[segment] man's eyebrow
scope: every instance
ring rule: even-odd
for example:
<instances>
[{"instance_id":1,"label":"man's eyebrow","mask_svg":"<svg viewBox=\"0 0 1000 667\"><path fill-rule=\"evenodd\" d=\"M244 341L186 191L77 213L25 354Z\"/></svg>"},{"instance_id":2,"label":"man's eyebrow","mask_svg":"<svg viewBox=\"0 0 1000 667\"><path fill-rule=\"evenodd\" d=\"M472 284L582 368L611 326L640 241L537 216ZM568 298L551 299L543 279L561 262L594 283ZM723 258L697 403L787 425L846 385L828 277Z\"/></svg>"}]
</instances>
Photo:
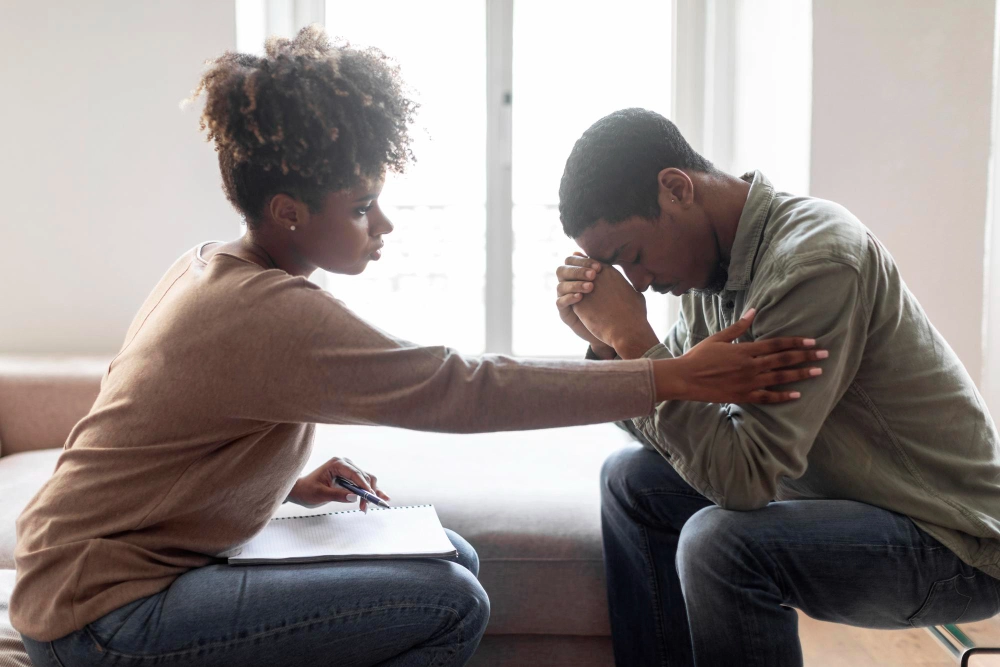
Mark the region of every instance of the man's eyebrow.
<instances>
[{"instance_id":1,"label":"man's eyebrow","mask_svg":"<svg viewBox=\"0 0 1000 667\"><path fill-rule=\"evenodd\" d=\"M614 252L608 259L603 259L594 257L590 258L605 264L614 264L617 260L621 252L627 244L627 243L618 247Z\"/></svg>"}]
</instances>

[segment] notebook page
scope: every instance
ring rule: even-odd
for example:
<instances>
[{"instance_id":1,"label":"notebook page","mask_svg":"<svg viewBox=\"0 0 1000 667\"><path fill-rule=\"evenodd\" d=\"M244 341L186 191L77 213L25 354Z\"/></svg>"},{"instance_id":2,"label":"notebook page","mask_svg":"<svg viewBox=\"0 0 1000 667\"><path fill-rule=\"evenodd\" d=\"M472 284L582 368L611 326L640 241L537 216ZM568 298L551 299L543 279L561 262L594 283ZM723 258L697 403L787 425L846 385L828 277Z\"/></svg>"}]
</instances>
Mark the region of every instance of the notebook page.
<instances>
[{"instance_id":1,"label":"notebook page","mask_svg":"<svg viewBox=\"0 0 1000 667\"><path fill-rule=\"evenodd\" d=\"M275 562L303 562L368 558L435 557L455 556L457 552L446 534L432 505L386 508L371 507L367 515L357 510L302 517L275 518L236 555L229 559L230 564L245 564Z\"/></svg>"}]
</instances>

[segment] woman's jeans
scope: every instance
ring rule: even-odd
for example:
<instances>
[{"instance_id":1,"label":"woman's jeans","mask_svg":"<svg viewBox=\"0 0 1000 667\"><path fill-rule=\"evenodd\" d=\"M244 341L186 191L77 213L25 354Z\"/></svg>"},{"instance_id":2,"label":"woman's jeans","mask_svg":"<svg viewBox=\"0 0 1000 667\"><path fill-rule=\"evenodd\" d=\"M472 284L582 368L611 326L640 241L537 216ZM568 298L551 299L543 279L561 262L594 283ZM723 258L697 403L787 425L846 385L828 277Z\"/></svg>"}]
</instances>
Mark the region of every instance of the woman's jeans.
<instances>
[{"instance_id":1,"label":"woman's jeans","mask_svg":"<svg viewBox=\"0 0 1000 667\"><path fill-rule=\"evenodd\" d=\"M636 445L620 450L607 460L602 471L602 524L615 662L621 667L701 666L778 667L802 665L795 607L816 619L871 628L895 629L980 620L1000 612L997 580L970 566L904 516L862 503L844 500L776 501L761 509L747 512L729 511L714 505L685 483L661 455Z\"/></svg>"},{"instance_id":2,"label":"woman's jeans","mask_svg":"<svg viewBox=\"0 0 1000 667\"><path fill-rule=\"evenodd\" d=\"M266 566L212 565L183 574L165 591L124 606L76 632L53 642L24 641L35 667L82 667L96 665L187 665L199 667L360 666L378 665L387 667L434 666L459 667L475 652L489 619L489 599L477 579L479 557L460 535L447 531L459 553L458 562L439 559L384 560Z\"/></svg>"}]
</instances>

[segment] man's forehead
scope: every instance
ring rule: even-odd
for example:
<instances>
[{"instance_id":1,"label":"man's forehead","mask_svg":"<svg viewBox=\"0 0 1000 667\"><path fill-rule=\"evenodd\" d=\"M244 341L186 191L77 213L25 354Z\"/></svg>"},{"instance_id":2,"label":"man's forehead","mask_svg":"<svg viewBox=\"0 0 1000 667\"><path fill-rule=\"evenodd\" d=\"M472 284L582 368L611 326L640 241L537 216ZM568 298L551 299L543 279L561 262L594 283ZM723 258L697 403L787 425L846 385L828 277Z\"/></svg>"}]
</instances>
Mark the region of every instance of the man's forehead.
<instances>
[{"instance_id":1,"label":"man's forehead","mask_svg":"<svg viewBox=\"0 0 1000 667\"><path fill-rule=\"evenodd\" d=\"M576 240L578 244L588 256L601 261L612 263L618 259L616 255L623 245L629 241L625 223L610 224L602 219L586 229Z\"/></svg>"}]
</instances>

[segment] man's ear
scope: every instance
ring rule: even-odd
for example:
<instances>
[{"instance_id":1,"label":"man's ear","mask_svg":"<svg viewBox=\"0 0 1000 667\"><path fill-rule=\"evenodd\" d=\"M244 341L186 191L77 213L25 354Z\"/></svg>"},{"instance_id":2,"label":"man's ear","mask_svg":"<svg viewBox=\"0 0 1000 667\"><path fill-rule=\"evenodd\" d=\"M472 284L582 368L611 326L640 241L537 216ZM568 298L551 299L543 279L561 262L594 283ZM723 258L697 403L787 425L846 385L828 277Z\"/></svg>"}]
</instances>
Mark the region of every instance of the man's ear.
<instances>
[{"instance_id":1,"label":"man's ear","mask_svg":"<svg viewBox=\"0 0 1000 667\"><path fill-rule=\"evenodd\" d=\"M694 202L694 184L688 174L678 168L667 168L660 171L658 175L658 202L661 209L685 208Z\"/></svg>"},{"instance_id":2,"label":"man's ear","mask_svg":"<svg viewBox=\"0 0 1000 667\"><path fill-rule=\"evenodd\" d=\"M268 205L268 209L271 217L281 228L287 231L294 231L303 227L308 223L309 215L308 208L306 204L284 193L278 193L271 198Z\"/></svg>"}]
</instances>

